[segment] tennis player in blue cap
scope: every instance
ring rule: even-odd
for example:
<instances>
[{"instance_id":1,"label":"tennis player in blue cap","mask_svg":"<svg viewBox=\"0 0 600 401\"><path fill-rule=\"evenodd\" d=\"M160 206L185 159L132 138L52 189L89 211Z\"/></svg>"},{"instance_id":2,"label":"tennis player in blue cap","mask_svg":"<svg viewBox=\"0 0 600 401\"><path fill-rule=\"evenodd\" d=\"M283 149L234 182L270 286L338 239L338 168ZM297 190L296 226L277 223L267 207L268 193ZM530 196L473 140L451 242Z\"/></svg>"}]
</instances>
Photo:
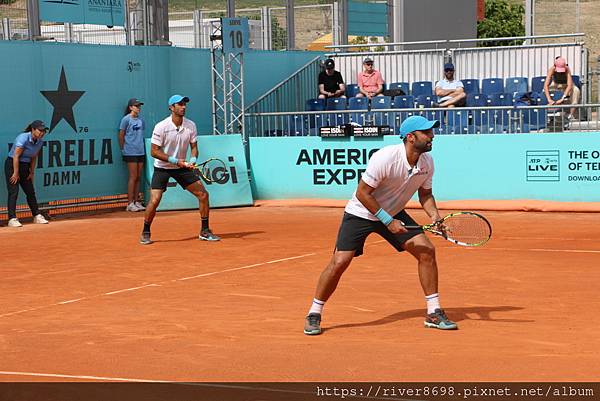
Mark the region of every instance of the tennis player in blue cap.
<instances>
[{"instance_id":1,"label":"tennis player in blue cap","mask_svg":"<svg viewBox=\"0 0 600 401\"><path fill-rule=\"evenodd\" d=\"M145 210L144 224L140 239L140 243L144 245L152 244L151 235L151 226L163 194L167 190L169 179L173 178L182 187L194 195L199 200L199 210L201 218L201 227L198 239L206 241L219 241L220 237L212 233L209 227L209 195L199 177L193 173L193 166L198 156L196 123L185 117L187 104L190 100L187 96L177 95L172 95L167 102L171 112L169 116L155 125L151 140L151 154L154 159L154 170L151 182L151 190L150 199ZM188 146L191 154L190 160L186 161Z\"/></svg>"},{"instance_id":2,"label":"tennis player in blue cap","mask_svg":"<svg viewBox=\"0 0 600 401\"><path fill-rule=\"evenodd\" d=\"M402 123L400 129L403 140L402 144L384 147L372 155L355 192L347 204L339 231L333 256L319 279L312 305L305 320L304 333L308 335L317 335L321 333L321 318L324 305L335 290L342 275L350 264L353 258L362 255L366 238L374 231L390 243L398 252L407 251L417 259L419 276L424 293L427 306L427 313L424 323L426 327L448 330L457 329L457 324L448 319L440 305L438 291L438 274L434 246L424 234L422 229L408 229L403 226L419 226L404 210L406 204L416 192L423 208L434 223L441 219L432 191L432 178L434 170L433 160L430 154L434 137L433 128L439 127L439 121L427 119L421 116L411 116Z\"/></svg>"}]
</instances>

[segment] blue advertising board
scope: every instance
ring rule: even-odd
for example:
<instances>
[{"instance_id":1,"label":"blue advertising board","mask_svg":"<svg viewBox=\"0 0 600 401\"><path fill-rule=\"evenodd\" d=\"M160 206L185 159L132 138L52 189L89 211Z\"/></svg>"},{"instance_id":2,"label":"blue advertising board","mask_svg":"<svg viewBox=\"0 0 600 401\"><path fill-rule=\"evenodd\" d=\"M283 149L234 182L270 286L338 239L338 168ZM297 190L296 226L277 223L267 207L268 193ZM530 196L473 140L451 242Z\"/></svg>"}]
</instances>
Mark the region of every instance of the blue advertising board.
<instances>
[{"instance_id":1,"label":"blue advertising board","mask_svg":"<svg viewBox=\"0 0 600 401\"><path fill-rule=\"evenodd\" d=\"M503 200L526 199L578 202L600 202L600 146L596 133L562 133L555 134L453 135L439 135L435 137L432 154L435 162L433 188L437 200ZM282 199L305 198L346 199L353 193L372 153L383 146L402 143L398 136L387 136L379 140L332 139L324 140L318 137L250 138L250 160L252 168L252 181L256 199Z\"/></svg>"},{"instance_id":2,"label":"blue advertising board","mask_svg":"<svg viewBox=\"0 0 600 401\"><path fill-rule=\"evenodd\" d=\"M211 183L203 180L203 184L209 194L210 207L219 207L253 205L253 200L250 185L245 155L241 135L198 136L199 162L211 158L218 158L224 161L227 167L225 175L227 179L222 183ZM195 196L184 189L171 178L167 189L164 193L158 210L198 209L198 201ZM154 169L153 164L154 160L150 155L151 139L146 139L146 152L147 156L146 171L147 182L150 182ZM149 199L148 191L145 199Z\"/></svg>"}]
</instances>

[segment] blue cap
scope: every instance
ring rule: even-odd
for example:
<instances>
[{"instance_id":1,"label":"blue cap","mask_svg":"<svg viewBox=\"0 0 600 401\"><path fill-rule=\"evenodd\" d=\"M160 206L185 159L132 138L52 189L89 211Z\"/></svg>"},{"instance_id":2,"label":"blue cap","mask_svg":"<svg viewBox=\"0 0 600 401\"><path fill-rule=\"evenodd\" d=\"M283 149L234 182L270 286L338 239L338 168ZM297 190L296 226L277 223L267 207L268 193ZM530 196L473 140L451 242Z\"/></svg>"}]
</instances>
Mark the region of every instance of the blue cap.
<instances>
[{"instance_id":1,"label":"blue cap","mask_svg":"<svg viewBox=\"0 0 600 401\"><path fill-rule=\"evenodd\" d=\"M445 72L446 70L450 70L454 71L455 69L454 64L450 63L446 63L445 65L444 63L444 68Z\"/></svg>"},{"instance_id":2,"label":"blue cap","mask_svg":"<svg viewBox=\"0 0 600 401\"><path fill-rule=\"evenodd\" d=\"M411 116L403 121L400 127L400 134L403 138L408 134L415 131L420 131L438 127L440 126L440 122L437 120L429 120L424 117L420 116Z\"/></svg>"},{"instance_id":3,"label":"blue cap","mask_svg":"<svg viewBox=\"0 0 600 401\"><path fill-rule=\"evenodd\" d=\"M171 96L168 101L168 105L170 106L174 104L178 103L182 101L186 102L186 103L190 101L189 97L176 94Z\"/></svg>"}]
</instances>

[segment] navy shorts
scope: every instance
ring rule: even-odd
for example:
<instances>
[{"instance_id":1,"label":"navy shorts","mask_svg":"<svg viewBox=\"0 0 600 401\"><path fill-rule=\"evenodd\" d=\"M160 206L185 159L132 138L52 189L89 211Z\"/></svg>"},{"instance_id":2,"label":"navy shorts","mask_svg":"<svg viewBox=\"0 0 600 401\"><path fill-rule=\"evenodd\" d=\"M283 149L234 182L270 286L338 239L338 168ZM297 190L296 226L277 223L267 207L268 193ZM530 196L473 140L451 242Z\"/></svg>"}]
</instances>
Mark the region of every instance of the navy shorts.
<instances>
[{"instance_id":1,"label":"navy shorts","mask_svg":"<svg viewBox=\"0 0 600 401\"><path fill-rule=\"evenodd\" d=\"M336 243L336 249L340 251L355 251L355 257L362 255L365 241L370 234L375 232L381 236L399 252L404 251L402 245L411 238L424 232L421 228L415 229L410 229L408 232L400 234L393 234L380 220L374 221L362 218L345 212L340 226ZM401 221L406 225L411 225L420 226L403 210L393 217Z\"/></svg>"},{"instance_id":2,"label":"navy shorts","mask_svg":"<svg viewBox=\"0 0 600 401\"><path fill-rule=\"evenodd\" d=\"M127 163L144 163L146 159L146 156L144 155L137 155L133 156L129 155L123 155L122 158L123 161Z\"/></svg>"},{"instance_id":3,"label":"navy shorts","mask_svg":"<svg viewBox=\"0 0 600 401\"><path fill-rule=\"evenodd\" d=\"M185 189L190 185L200 180L200 179L192 170L180 168L176 169L164 169L155 167L151 182L151 189L160 189L166 192L169 179L172 177Z\"/></svg>"}]
</instances>

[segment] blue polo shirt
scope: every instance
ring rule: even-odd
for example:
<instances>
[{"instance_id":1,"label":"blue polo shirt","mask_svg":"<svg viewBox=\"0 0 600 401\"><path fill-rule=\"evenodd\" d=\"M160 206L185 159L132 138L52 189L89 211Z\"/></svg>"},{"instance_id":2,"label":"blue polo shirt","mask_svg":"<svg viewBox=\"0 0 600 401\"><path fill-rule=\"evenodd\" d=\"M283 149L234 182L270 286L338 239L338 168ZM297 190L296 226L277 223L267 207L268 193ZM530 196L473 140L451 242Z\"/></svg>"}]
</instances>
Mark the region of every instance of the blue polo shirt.
<instances>
[{"instance_id":1,"label":"blue polo shirt","mask_svg":"<svg viewBox=\"0 0 600 401\"><path fill-rule=\"evenodd\" d=\"M39 139L35 141L32 137L31 132L25 132L20 134L16 137L15 141L10 150L8 156L12 158L14 156L16 148L23 148L23 152L20 156L19 161L22 162L30 162L39 152L43 145L43 139Z\"/></svg>"},{"instance_id":2,"label":"blue polo shirt","mask_svg":"<svg viewBox=\"0 0 600 401\"><path fill-rule=\"evenodd\" d=\"M142 156L145 154L144 139L145 122L140 118L133 118L129 113L122 118L119 128L125 131L124 146L122 154L126 156Z\"/></svg>"}]
</instances>

